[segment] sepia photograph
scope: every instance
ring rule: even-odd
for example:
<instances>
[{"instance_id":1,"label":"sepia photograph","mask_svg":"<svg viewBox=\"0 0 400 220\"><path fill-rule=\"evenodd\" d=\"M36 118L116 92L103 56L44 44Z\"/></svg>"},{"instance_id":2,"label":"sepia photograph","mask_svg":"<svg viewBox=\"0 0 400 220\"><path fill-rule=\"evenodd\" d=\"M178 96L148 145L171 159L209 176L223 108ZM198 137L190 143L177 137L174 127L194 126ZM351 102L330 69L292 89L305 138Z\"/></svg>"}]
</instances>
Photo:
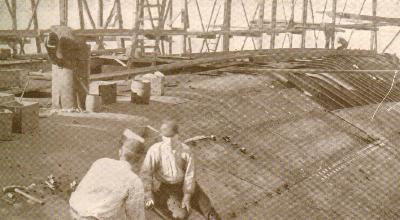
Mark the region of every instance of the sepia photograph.
<instances>
[{"instance_id":1,"label":"sepia photograph","mask_svg":"<svg viewBox=\"0 0 400 220\"><path fill-rule=\"evenodd\" d=\"M0 0L0 220L326 220L399 220L400 214L400 0Z\"/></svg>"}]
</instances>

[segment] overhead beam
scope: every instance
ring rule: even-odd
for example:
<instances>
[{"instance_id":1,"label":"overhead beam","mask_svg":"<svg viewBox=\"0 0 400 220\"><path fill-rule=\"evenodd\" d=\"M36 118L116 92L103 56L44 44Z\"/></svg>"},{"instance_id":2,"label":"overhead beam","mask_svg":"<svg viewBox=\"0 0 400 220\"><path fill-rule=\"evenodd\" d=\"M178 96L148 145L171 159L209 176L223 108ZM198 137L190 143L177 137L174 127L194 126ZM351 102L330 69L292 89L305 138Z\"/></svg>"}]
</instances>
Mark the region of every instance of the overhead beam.
<instances>
[{"instance_id":1,"label":"overhead beam","mask_svg":"<svg viewBox=\"0 0 400 220\"><path fill-rule=\"evenodd\" d=\"M225 0L224 7L224 15L223 26L223 30L227 32L223 35L223 51L229 51L230 45L230 35L228 32L230 31L231 21L231 20L232 0Z\"/></svg>"},{"instance_id":2,"label":"overhead beam","mask_svg":"<svg viewBox=\"0 0 400 220\"><path fill-rule=\"evenodd\" d=\"M350 13L342 13L338 12L340 13L335 13L337 17L340 17L344 19L348 19L360 21L359 20L374 22L372 21L376 21L377 25L380 25L380 23L387 24L389 24L393 26L400 26L400 18L395 18L376 16L365 15L361 15ZM333 12L326 12L327 15L331 17L333 16ZM317 13L321 13L323 12L319 12Z\"/></svg>"}]
</instances>

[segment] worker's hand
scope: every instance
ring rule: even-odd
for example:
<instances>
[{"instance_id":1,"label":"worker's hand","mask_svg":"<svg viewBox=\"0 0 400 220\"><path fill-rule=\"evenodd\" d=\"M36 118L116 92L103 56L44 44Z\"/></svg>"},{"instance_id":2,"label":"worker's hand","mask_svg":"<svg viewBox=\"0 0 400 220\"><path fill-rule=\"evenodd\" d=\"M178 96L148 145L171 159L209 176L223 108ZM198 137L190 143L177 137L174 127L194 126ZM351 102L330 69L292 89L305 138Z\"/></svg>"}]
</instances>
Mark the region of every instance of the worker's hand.
<instances>
[{"instance_id":1,"label":"worker's hand","mask_svg":"<svg viewBox=\"0 0 400 220\"><path fill-rule=\"evenodd\" d=\"M154 203L153 199L148 199L150 200L146 201L145 206L147 209L151 209L154 205Z\"/></svg>"},{"instance_id":2,"label":"worker's hand","mask_svg":"<svg viewBox=\"0 0 400 220\"><path fill-rule=\"evenodd\" d=\"M191 209L190 201L191 199L191 195L189 194L185 194L182 201L182 205L181 208L186 208L186 209L189 213Z\"/></svg>"}]
</instances>

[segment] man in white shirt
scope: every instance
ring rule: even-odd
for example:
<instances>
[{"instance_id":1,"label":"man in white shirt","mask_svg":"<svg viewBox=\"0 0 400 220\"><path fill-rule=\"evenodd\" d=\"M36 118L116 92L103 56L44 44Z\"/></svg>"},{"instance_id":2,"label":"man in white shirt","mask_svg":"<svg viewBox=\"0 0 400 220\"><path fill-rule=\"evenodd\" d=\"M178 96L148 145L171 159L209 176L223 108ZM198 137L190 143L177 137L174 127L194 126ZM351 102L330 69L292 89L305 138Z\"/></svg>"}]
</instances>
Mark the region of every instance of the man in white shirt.
<instances>
[{"instance_id":1,"label":"man in white shirt","mask_svg":"<svg viewBox=\"0 0 400 220\"><path fill-rule=\"evenodd\" d=\"M214 220L220 219L219 218L212 206L210 201L207 196L196 183L195 176L195 164L192 152L189 146L179 141L178 136L178 126L175 120L164 120L160 132L162 136L162 141L151 146L148 151L142 166L141 176L144 184L146 207L150 207L154 205L168 210L173 219L186 219L191 209L192 203L194 208L207 219Z\"/></svg>"},{"instance_id":2,"label":"man in white shirt","mask_svg":"<svg viewBox=\"0 0 400 220\"><path fill-rule=\"evenodd\" d=\"M121 140L121 147L119 151L119 160L104 158L98 160L94 162L88 172L80 182L75 192L72 193L69 203L73 220L145 220L144 205L144 191L142 181L132 170L132 164L138 161L141 155L143 139L129 130L125 130L123 138Z\"/></svg>"}]
</instances>

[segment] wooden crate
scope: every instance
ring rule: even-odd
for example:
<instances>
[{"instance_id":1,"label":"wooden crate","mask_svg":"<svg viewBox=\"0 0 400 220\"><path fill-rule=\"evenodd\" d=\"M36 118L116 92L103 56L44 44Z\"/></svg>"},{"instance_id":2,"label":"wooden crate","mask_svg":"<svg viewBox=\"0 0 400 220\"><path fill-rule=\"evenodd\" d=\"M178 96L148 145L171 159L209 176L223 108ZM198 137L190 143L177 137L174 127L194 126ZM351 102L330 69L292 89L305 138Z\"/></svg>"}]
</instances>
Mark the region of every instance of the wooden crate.
<instances>
[{"instance_id":1,"label":"wooden crate","mask_svg":"<svg viewBox=\"0 0 400 220\"><path fill-rule=\"evenodd\" d=\"M12 130L13 114L14 113L7 109L0 109L0 141L4 141L11 140L12 136Z\"/></svg>"},{"instance_id":2,"label":"wooden crate","mask_svg":"<svg viewBox=\"0 0 400 220\"><path fill-rule=\"evenodd\" d=\"M1 48L0 51L0 60L4 60L12 58L11 57L11 49Z\"/></svg>"},{"instance_id":3,"label":"wooden crate","mask_svg":"<svg viewBox=\"0 0 400 220\"><path fill-rule=\"evenodd\" d=\"M14 101L15 102L12 102L0 104L0 109L7 109L13 112L12 128L12 132L17 133L31 133L35 131L39 126L39 104L36 102L23 102L19 103Z\"/></svg>"},{"instance_id":4,"label":"wooden crate","mask_svg":"<svg viewBox=\"0 0 400 220\"><path fill-rule=\"evenodd\" d=\"M116 103L117 97L117 84L115 83L111 83L113 84L109 84L99 85L99 94L102 100L102 104L106 105Z\"/></svg>"}]
</instances>

